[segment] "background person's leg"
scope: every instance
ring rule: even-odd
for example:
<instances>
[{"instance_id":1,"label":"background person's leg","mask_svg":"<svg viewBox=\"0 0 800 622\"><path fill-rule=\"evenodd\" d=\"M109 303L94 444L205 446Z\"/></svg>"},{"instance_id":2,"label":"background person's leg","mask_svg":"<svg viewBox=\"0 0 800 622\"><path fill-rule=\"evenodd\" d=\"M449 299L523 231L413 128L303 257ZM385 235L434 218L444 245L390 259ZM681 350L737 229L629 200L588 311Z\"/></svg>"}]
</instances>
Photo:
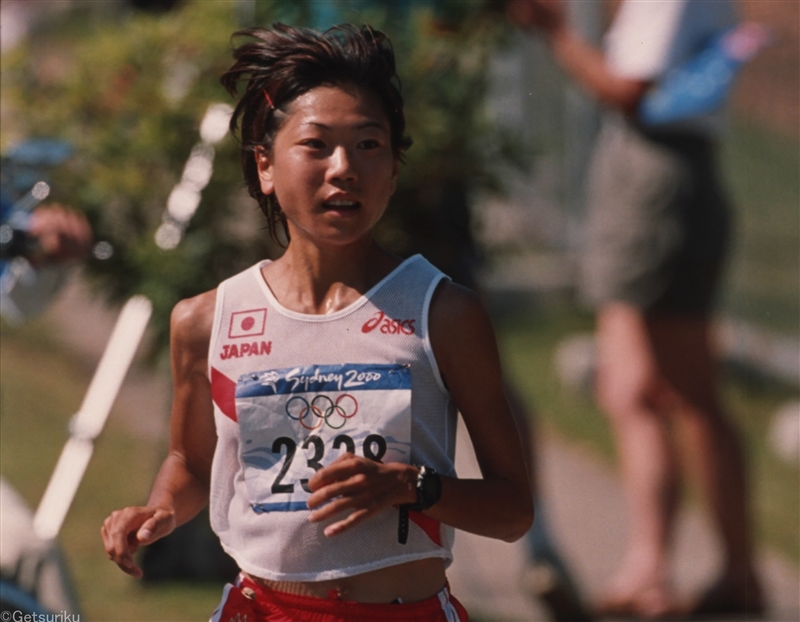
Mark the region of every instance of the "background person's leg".
<instances>
[{"instance_id":1,"label":"background person's leg","mask_svg":"<svg viewBox=\"0 0 800 622\"><path fill-rule=\"evenodd\" d=\"M614 302L599 310L597 324L598 372L596 391L599 405L608 415L616 444L617 457L628 507L629 540L620 569L611 581L606 597L598 606L602 609L655 617L673 609L675 604L670 582L669 548L679 497L679 470L668 418L670 402L668 388L659 374L647 325L640 311L629 305Z\"/></svg>"},{"instance_id":2,"label":"background person's leg","mask_svg":"<svg viewBox=\"0 0 800 622\"><path fill-rule=\"evenodd\" d=\"M649 322L659 366L675 392L677 399L676 411L688 460L719 531L725 556L718 582L708 594L705 606L711 612L756 612L763 609L762 596L755 576L745 459L738 434L720 403L716 366L708 320L684 318L652 318Z\"/></svg>"}]
</instances>

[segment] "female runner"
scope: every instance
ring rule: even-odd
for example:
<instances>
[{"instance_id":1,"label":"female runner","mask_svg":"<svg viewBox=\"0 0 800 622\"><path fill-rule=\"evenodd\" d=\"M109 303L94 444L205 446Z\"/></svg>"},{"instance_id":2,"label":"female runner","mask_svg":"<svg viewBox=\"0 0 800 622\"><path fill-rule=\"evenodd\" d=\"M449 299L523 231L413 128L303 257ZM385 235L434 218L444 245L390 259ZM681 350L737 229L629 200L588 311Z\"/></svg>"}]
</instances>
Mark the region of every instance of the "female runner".
<instances>
[{"instance_id":1,"label":"female runner","mask_svg":"<svg viewBox=\"0 0 800 622\"><path fill-rule=\"evenodd\" d=\"M227 585L212 619L303 620L467 620L467 613L448 590L445 569L450 562L454 528L513 542L531 527L533 508L520 440L506 402L495 337L486 313L472 292L455 285L419 255L403 260L382 250L370 236L394 192L402 152L409 146L391 44L381 32L345 25L321 33L277 24L271 29L250 29L236 34L251 38L234 51L235 63L221 80L232 95L244 84L230 127L240 138L245 182L266 215L270 234L285 244L285 253L275 261L265 260L203 294L178 303L170 320L174 392L170 451L157 476L147 505L114 511L102 525L106 554L127 573L141 577L133 553L191 519L210 501L211 525L242 571L234 585ZM482 479L459 479L453 468L457 411L463 416L482 472Z\"/></svg>"}]
</instances>

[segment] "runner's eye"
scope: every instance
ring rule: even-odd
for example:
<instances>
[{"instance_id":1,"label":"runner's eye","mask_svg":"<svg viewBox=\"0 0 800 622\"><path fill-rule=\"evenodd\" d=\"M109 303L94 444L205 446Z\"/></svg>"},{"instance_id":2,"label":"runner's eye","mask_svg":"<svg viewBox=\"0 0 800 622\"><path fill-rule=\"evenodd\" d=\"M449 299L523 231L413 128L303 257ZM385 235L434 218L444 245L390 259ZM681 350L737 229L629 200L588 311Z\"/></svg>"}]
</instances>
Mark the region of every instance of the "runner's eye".
<instances>
[{"instance_id":1,"label":"runner's eye","mask_svg":"<svg viewBox=\"0 0 800 622\"><path fill-rule=\"evenodd\" d=\"M301 141L301 145L308 147L312 149L320 150L325 148L325 143L321 139L313 138L309 138Z\"/></svg>"}]
</instances>

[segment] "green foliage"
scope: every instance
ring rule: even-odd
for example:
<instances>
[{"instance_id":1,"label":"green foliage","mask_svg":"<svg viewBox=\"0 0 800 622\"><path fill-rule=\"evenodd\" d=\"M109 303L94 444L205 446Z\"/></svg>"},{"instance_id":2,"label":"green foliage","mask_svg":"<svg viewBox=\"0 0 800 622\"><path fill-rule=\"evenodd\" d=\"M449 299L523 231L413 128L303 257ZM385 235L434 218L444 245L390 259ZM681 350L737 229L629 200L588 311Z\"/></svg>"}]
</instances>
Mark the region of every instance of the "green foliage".
<instances>
[{"instance_id":1,"label":"green foliage","mask_svg":"<svg viewBox=\"0 0 800 622\"><path fill-rule=\"evenodd\" d=\"M72 141L77 155L54 174L54 197L87 211L99 238L113 243L114 257L88 266L98 291L115 303L140 292L154 301L155 352L162 352L167 344L168 316L176 301L215 287L220 280L278 250L270 244L254 202L244 195L237 145L229 136L217 146L214 175L181 244L175 250L163 251L153 241L170 192L179 179L193 145L199 140L198 127L209 103L230 101L217 80L230 63L230 34L244 25L265 24L280 20L299 25L313 23L316 10L334 8L331 3L277 2L185 2L166 14L132 13L100 5L73 12L35 34L27 44L3 59L3 145L23 137L56 137ZM448 236L449 222L432 220L453 194L458 211L455 228L468 221L464 197L467 190L497 188L493 166L519 159L509 137L493 130L483 108L489 53L502 41L500 20L487 18L483 2L444 1L436 13L423 2L393 3L362 2L358 15L348 13L344 2L340 21L366 22L389 33L395 47L407 106L408 129L415 141L401 174L400 186L378 235L383 244L402 255L429 250L420 244L425 232ZM471 232L464 224L454 235L454 246L471 246Z\"/></svg>"},{"instance_id":2,"label":"green foliage","mask_svg":"<svg viewBox=\"0 0 800 622\"><path fill-rule=\"evenodd\" d=\"M217 80L229 63L229 35L238 27L233 3L198 2L161 16L95 11L89 15L73 14L69 27L47 27L5 62L3 106L13 110L15 130L24 137L55 136L72 142L77 155L53 174L54 197L87 211L98 238L112 243L115 252L109 260L90 262L89 269L97 288L114 303L141 292L153 300L156 353L166 346L169 314L176 301L214 287L221 279L271 253L260 221L253 218L256 207L242 207L237 145L229 137L217 146L214 177L203 193L201 205L180 247L168 252L155 245L154 234L162 219L168 195L179 179L194 144L199 141L198 127L210 103L230 100Z\"/></svg>"},{"instance_id":3,"label":"green foliage","mask_svg":"<svg viewBox=\"0 0 800 622\"><path fill-rule=\"evenodd\" d=\"M796 337L800 334L800 207L800 149L794 137L772 133L744 119L738 119L725 141L724 163L736 210L736 231L731 256L730 274L723 300L725 312L759 325Z\"/></svg>"},{"instance_id":4,"label":"green foliage","mask_svg":"<svg viewBox=\"0 0 800 622\"><path fill-rule=\"evenodd\" d=\"M488 18L475 3L471 11L464 9L459 17L443 22L428 10L419 10L409 18L409 29L398 35L391 35L397 49L407 108L408 130L415 143L408 153L406 170L401 177L396 197L385 224L393 226L395 232L409 236L399 250L403 254L422 252L436 260L435 247L450 236L459 236L457 220L449 222L445 214L456 209L452 205L461 191L500 191L499 167L511 165L522 168L524 159L519 143L490 121L484 104L489 86L487 67L491 53L502 44L503 25ZM429 245L419 246L418 242L426 227L439 229ZM454 247L463 246L471 242L453 240Z\"/></svg>"}]
</instances>

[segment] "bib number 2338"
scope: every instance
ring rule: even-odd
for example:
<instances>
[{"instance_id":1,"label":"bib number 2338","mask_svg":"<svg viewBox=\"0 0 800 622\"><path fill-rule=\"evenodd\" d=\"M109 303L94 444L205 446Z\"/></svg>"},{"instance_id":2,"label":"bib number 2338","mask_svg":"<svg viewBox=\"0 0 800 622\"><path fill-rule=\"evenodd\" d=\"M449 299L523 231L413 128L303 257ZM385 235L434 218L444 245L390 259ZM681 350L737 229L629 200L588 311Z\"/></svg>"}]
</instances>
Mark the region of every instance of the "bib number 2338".
<instances>
[{"instance_id":1,"label":"bib number 2338","mask_svg":"<svg viewBox=\"0 0 800 622\"><path fill-rule=\"evenodd\" d=\"M255 512L306 510L309 495L308 482L315 472L346 452L383 462L408 462L410 454L411 404L411 380L409 367L397 364L349 364L297 367L271 370L246 374L239 379L236 390L236 410L240 427L241 453L250 504Z\"/></svg>"}]
</instances>

